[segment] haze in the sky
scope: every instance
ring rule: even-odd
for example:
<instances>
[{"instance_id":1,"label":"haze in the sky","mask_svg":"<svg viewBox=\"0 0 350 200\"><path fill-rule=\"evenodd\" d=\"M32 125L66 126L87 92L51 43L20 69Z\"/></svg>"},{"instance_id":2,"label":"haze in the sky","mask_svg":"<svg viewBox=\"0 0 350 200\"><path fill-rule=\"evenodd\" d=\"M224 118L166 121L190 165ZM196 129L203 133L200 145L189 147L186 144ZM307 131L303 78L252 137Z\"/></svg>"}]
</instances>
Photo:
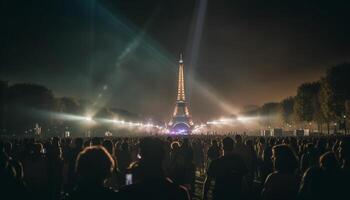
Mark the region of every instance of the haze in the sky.
<instances>
[{"instance_id":1,"label":"haze in the sky","mask_svg":"<svg viewBox=\"0 0 350 200\"><path fill-rule=\"evenodd\" d=\"M296 88L302 83L319 79L325 72L326 67L350 60L350 36L349 19L350 1L263 0L228 0L224 1L208 0L207 5L200 7L198 2L191 0L139 0L135 1L117 0L52 0L48 1L4 0L1 5L0 66L0 79L12 82L28 82L42 84L53 90L57 96L69 96L88 99L101 105L106 105L126 109L133 112L164 119L170 118L176 98L176 81L178 55L183 51L186 73L187 93L193 118L198 121L203 121L232 113L247 105L259 105L271 101L278 101L296 93Z\"/></svg>"}]
</instances>

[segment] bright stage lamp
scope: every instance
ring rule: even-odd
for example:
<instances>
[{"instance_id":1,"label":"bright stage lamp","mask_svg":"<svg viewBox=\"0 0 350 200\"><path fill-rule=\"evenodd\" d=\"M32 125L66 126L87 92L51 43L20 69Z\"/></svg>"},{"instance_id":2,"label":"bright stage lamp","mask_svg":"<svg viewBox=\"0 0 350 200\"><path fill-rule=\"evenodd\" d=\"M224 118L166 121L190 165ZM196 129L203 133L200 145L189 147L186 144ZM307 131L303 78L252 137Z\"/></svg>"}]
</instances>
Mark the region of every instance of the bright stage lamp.
<instances>
[{"instance_id":1,"label":"bright stage lamp","mask_svg":"<svg viewBox=\"0 0 350 200\"><path fill-rule=\"evenodd\" d=\"M90 116L88 116L84 118L86 119L84 120L88 121L92 121L92 117Z\"/></svg>"}]
</instances>

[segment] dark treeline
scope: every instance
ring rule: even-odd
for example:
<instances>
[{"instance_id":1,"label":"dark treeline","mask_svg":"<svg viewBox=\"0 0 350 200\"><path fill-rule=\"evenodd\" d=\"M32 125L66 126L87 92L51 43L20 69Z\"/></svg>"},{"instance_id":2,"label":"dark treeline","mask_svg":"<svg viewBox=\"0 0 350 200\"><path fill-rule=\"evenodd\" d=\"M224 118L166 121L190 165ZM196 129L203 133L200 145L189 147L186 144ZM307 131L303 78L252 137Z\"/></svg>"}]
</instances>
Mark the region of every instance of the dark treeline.
<instances>
[{"instance_id":1,"label":"dark treeline","mask_svg":"<svg viewBox=\"0 0 350 200\"><path fill-rule=\"evenodd\" d=\"M66 129L76 132L82 131L77 120L65 120L65 115L62 114L78 116L86 116L88 109L92 108L99 111L93 116L97 117L108 118L119 117L121 116L125 119L136 119L139 117L127 111L120 109L94 106L91 102L80 99L79 100L71 97L56 97L52 91L44 86L36 84L22 83L18 83L11 85L5 81L0 81L0 92L1 96L0 101L0 134L23 134L33 132L36 124L38 124L44 131L50 131L54 134L57 133L61 133Z\"/></svg>"},{"instance_id":2,"label":"dark treeline","mask_svg":"<svg viewBox=\"0 0 350 200\"><path fill-rule=\"evenodd\" d=\"M253 116L258 115L260 116L260 123L265 127L280 127L293 129L298 128L305 128L316 129L320 132L325 132L330 133L330 130L337 132L338 130L347 131L346 125L349 119L350 113L350 63L344 63L328 68L325 76L320 78L319 81L303 83L298 87L296 96L288 97L279 102L271 102L263 104L261 107L250 108L243 112L244 114Z\"/></svg>"}]
</instances>

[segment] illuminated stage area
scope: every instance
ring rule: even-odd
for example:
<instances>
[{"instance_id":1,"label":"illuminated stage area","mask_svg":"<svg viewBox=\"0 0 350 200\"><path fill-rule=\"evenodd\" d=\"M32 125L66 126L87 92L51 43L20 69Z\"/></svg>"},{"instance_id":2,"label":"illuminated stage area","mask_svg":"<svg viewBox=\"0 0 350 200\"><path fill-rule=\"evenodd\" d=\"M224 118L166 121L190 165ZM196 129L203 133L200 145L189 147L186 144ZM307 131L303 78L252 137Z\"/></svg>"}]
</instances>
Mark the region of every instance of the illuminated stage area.
<instances>
[{"instance_id":1,"label":"illuminated stage area","mask_svg":"<svg viewBox=\"0 0 350 200\"><path fill-rule=\"evenodd\" d=\"M169 125L169 133L174 134L190 134L192 131L193 126L193 122L191 116L189 112L189 108L186 100L185 91L185 86L184 67L184 63L182 58L182 54L180 54L179 66L178 73L178 86L177 97L175 107L172 118L168 125Z\"/></svg>"}]
</instances>

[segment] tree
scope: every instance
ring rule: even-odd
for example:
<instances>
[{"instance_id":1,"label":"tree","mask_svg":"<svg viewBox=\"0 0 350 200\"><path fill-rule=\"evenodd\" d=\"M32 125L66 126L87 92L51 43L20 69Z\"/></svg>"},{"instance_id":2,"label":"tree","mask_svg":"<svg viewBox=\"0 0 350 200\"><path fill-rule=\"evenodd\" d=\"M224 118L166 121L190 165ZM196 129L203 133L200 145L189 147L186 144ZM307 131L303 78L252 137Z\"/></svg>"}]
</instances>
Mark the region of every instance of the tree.
<instances>
[{"instance_id":1,"label":"tree","mask_svg":"<svg viewBox=\"0 0 350 200\"><path fill-rule=\"evenodd\" d=\"M295 98L294 111L296 114L299 120L302 121L310 122L314 120L315 112L316 114L317 109L316 105L318 104L318 99L320 87L320 83L318 82L315 82L311 83L305 83L298 87L297 94Z\"/></svg>"},{"instance_id":2,"label":"tree","mask_svg":"<svg viewBox=\"0 0 350 200\"><path fill-rule=\"evenodd\" d=\"M341 119L344 114L345 110L345 101L350 99L350 63L342 63L344 64L337 65L332 67L327 70L326 77L322 79L322 89L323 107L325 114L335 121Z\"/></svg>"},{"instance_id":3,"label":"tree","mask_svg":"<svg viewBox=\"0 0 350 200\"><path fill-rule=\"evenodd\" d=\"M292 97L288 97L280 102L280 114L284 123L291 124L293 123L294 104L294 98Z\"/></svg>"},{"instance_id":4,"label":"tree","mask_svg":"<svg viewBox=\"0 0 350 200\"><path fill-rule=\"evenodd\" d=\"M55 106L55 99L52 91L43 86L34 84L16 84L8 87L8 124L11 130L21 132L29 128L34 126L35 123L44 124L50 124L52 118L45 111L53 111Z\"/></svg>"},{"instance_id":5,"label":"tree","mask_svg":"<svg viewBox=\"0 0 350 200\"><path fill-rule=\"evenodd\" d=\"M336 122L340 123L343 117L346 112L346 101L350 99L350 63L344 63L329 68L326 73L325 77L321 79L321 88L320 95L321 109L327 123L327 128L329 133L329 122Z\"/></svg>"}]
</instances>

